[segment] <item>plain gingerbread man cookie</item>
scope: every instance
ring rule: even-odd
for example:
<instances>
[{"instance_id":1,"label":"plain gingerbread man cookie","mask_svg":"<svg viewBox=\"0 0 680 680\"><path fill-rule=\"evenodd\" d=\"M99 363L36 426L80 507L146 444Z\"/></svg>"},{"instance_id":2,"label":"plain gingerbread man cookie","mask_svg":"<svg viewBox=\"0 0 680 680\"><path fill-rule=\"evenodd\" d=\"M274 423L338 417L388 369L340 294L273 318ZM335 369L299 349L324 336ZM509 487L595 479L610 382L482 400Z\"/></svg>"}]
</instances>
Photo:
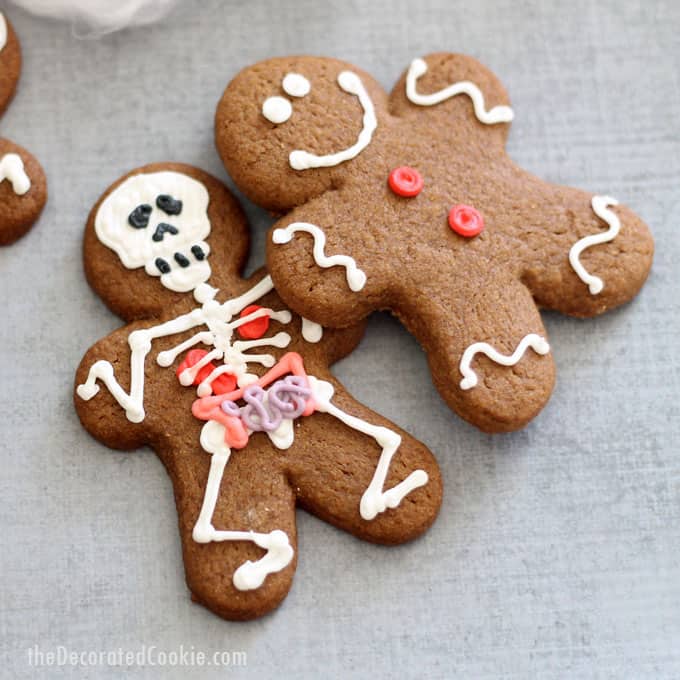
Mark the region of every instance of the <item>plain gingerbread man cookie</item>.
<instances>
[{"instance_id":1,"label":"plain gingerbread man cookie","mask_svg":"<svg viewBox=\"0 0 680 680\"><path fill-rule=\"evenodd\" d=\"M434 383L451 408L484 431L514 431L532 419L547 402L554 385L554 366L538 308L553 309L582 318L599 314L630 300L644 284L652 262L653 240L643 221L613 199L546 183L515 165L504 150L512 114L504 88L490 71L470 57L445 53L415 59L389 95L366 73L347 63L328 58L298 57L272 59L245 69L228 85L217 108L215 126L217 148L234 181L254 202L284 216L271 229L267 249L267 267L284 302L297 312L326 326L344 327L363 319L373 310L388 309L407 326L427 352Z\"/></svg>"},{"instance_id":2,"label":"plain gingerbread man cookie","mask_svg":"<svg viewBox=\"0 0 680 680\"><path fill-rule=\"evenodd\" d=\"M22 236L37 220L45 204L47 197L47 187L44 172L37 160L25 149L0 136L0 246L10 244ZM0 11L0 115L4 112L14 95L21 71L21 54L19 42L11 24Z\"/></svg>"},{"instance_id":3,"label":"plain gingerbread man cookie","mask_svg":"<svg viewBox=\"0 0 680 680\"><path fill-rule=\"evenodd\" d=\"M330 373L328 367L356 347L364 330L361 322L341 330L326 330L289 312L273 289L270 277L262 270L246 280L239 275L248 254L247 222L234 198L218 180L189 165L155 164L136 169L112 185L93 208L85 230L84 259L88 281L110 308L130 323L88 349L76 373L74 402L83 426L96 438L112 448L131 449L147 444L157 452L173 481L187 582L194 599L227 619L249 619L268 612L282 601L291 586L297 558L295 511L296 505L361 538L383 544L402 543L419 535L435 520L441 501L441 476L434 458L424 445L352 398Z\"/></svg>"}]
</instances>

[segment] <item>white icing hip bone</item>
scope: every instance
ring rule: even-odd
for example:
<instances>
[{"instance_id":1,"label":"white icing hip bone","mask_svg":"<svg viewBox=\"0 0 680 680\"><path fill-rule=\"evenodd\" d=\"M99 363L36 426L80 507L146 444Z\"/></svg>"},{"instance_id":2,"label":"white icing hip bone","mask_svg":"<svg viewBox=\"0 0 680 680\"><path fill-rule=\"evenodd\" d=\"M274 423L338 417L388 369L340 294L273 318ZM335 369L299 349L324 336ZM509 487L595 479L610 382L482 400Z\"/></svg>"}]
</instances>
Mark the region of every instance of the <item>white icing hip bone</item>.
<instances>
[{"instance_id":1,"label":"white icing hip bone","mask_svg":"<svg viewBox=\"0 0 680 680\"><path fill-rule=\"evenodd\" d=\"M208 261L209 247L205 241L211 231L207 211L210 195L203 184L187 175L170 171L134 175L126 180L109 194L98 209L95 219L95 231L101 242L116 252L125 267L131 269L143 267L148 275L160 277L161 283L169 289L178 292L189 292L209 279L211 271Z\"/></svg>"}]
</instances>

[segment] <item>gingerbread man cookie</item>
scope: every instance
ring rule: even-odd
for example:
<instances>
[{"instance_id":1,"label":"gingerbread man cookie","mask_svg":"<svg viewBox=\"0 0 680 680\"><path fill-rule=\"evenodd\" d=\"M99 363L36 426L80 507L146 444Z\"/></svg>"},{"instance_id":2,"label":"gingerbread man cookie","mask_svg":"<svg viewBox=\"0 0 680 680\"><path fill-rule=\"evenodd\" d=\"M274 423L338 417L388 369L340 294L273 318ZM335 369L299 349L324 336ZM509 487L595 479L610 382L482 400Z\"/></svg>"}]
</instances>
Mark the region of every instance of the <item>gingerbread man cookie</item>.
<instances>
[{"instance_id":1,"label":"gingerbread man cookie","mask_svg":"<svg viewBox=\"0 0 680 680\"><path fill-rule=\"evenodd\" d=\"M30 228L40 215L47 198L47 187L44 172L37 160L25 149L0 136L0 245L8 245L19 238ZM19 42L11 24L0 11L0 115L4 112L14 95L21 70L21 54Z\"/></svg>"},{"instance_id":2,"label":"gingerbread man cookie","mask_svg":"<svg viewBox=\"0 0 680 680\"><path fill-rule=\"evenodd\" d=\"M600 314L633 298L647 277L653 256L653 242L647 227L633 212L609 198L546 183L513 164L504 147L513 113L504 88L490 71L470 57L445 53L414 60L389 96L369 74L335 59L300 57L272 59L242 70L227 87L216 111L215 132L218 151L237 185L255 202L283 216L271 229L267 247L267 265L280 296L293 310L326 326L343 327L361 320L374 310L388 309L405 323L427 352L434 383L451 408L485 432L511 431L528 423L546 403L554 385L554 366L538 308L554 309L580 318Z\"/></svg>"},{"instance_id":3,"label":"gingerbread man cookie","mask_svg":"<svg viewBox=\"0 0 680 680\"><path fill-rule=\"evenodd\" d=\"M441 478L436 462L426 447L382 417L355 401L330 373L328 366L351 351L361 339L363 324L330 331L291 313L282 303L264 270L245 280L239 276L248 252L247 223L236 201L218 180L189 165L155 164L136 169L112 185L93 208L85 230L84 259L88 281L111 309L130 323L95 344L85 355L76 373L75 405L83 426L100 441L113 448L130 449L147 444L157 452L173 480L187 581L194 599L227 619L247 619L263 614L280 604L290 588L297 559L295 513L296 504L362 539L391 545L417 537L433 522L441 503Z\"/></svg>"}]
</instances>

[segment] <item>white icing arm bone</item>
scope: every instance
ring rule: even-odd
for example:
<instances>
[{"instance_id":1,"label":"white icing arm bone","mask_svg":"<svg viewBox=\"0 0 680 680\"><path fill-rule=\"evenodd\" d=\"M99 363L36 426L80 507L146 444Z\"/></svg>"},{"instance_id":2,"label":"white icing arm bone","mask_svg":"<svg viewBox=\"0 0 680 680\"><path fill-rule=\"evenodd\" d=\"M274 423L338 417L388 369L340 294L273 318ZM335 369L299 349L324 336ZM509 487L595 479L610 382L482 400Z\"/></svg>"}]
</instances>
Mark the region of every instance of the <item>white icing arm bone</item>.
<instances>
[{"instance_id":1,"label":"white icing arm bone","mask_svg":"<svg viewBox=\"0 0 680 680\"><path fill-rule=\"evenodd\" d=\"M391 461L401 442L401 436L387 428L373 425L347 413L330 402L335 391L331 383L310 376L309 380L316 404L316 411L327 413L336 418L351 428L374 438L382 450L373 478L362 496L360 504L360 513L363 519L371 520L388 508L396 508L406 495L417 488L425 485L428 481L427 473L420 469L411 472L408 477L387 491L383 490Z\"/></svg>"}]
</instances>

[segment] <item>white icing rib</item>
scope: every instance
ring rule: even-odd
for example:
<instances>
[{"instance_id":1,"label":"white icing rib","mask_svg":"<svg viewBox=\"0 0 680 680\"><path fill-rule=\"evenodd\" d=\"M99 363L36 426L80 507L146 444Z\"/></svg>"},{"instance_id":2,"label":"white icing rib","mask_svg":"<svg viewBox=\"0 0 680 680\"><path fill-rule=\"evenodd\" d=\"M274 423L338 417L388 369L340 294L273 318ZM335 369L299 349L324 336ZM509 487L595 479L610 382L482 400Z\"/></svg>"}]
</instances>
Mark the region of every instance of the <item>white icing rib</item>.
<instances>
[{"instance_id":1,"label":"white icing rib","mask_svg":"<svg viewBox=\"0 0 680 680\"><path fill-rule=\"evenodd\" d=\"M466 94L472 101L475 114L478 120L485 124L494 124L512 121L514 116L512 109L505 105L499 105L487 111L485 105L484 96L478 86L470 81L460 81L432 94L424 95L417 92L417 80L428 71L427 63L422 59L418 58L413 60L409 68L406 79L406 93L408 98L412 103L422 106L432 106L460 94Z\"/></svg>"},{"instance_id":2,"label":"white icing rib","mask_svg":"<svg viewBox=\"0 0 680 680\"><path fill-rule=\"evenodd\" d=\"M302 328L301 330L304 340L311 343L317 343L323 338L323 327L319 324L303 317L301 317L302 321Z\"/></svg>"},{"instance_id":3,"label":"white icing rib","mask_svg":"<svg viewBox=\"0 0 680 680\"><path fill-rule=\"evenodd\" d=\"M11 183L14 193L18 195L23 195L27 193L31 186L30 179L26 173L23 161L19 155L15 153L10 153L0 157L0 182L7 180Z\"/></svg>"},{"instance_id":4,"label":"white icing rib","mask_svg":"<svg viewBox=\"0 0 680 680\"><path fill-rule=\"evenodd\" d=\"M465 351L460 362L460 372L464 377L460 384L460 388L467 391L479 384L477 375L470 365L476 353L483 353L493 361L504 366L512 366L518 363L530 346L537 354L544 355L550 351L550 346L544 337L532 333L525 336L511 355L503 355L486 342L480 342L470 345Z\"/></svg>"},{"instance_id":5,"label":"white icing rib","mask_svg":"<svg viewBox=\"0 0 680 680\"><path fill-rule=\"evenodd\" d=\"M291 241L294 233L299 232L309 233L314 238L313 256L316 263L319 267L328 268L335 266L343 266L346 270L346 277L349 288L354 292L362 290L366 282L366 275L357 265L355 260L351 257L346 255L335 255L327 257L324 252L326 238L323 230L314 224L303 222L294 222L284 228L273 230L272 241L276 244L284 244Z\"/></svg>"},{"instance_id":6,"label":"white icing rib","mask_svg":"<svg viewBox=\"0 0 680 680\"><path fill-rule=\"evenodd\" d=\"M350 71L342 71L338 77L338 83L341 89L350 94L357 96L364 112L361 131L355 144L343 150L328 155L318 155L302 150L295 150L290 153L289 158L290 166L296 170L303 170L321 167L331 167L354 158L370 144L373 133L377 127L377 120L373 104L358 75Z\"/></svg>"},{"instance_id":7,"label":"white icing rib","mask_svg":"<svg viewBox=\"0 0 680 680\"><path fill-rule=\"evenodd\" d=\"M571 266L582 281L587 284L592 295L600 294L604 287L604 283L601 278L588 273L580 261L580 255L587 248L612 241L618 234L620 230L620 221L617 215L608 208L619 204L617 200L608 196L593 196L591 203L592 209L599 218L606 222L609 227L607 231L587 236L576 242L569 251L569 259Z\"/></svg>"}]
</instances>

